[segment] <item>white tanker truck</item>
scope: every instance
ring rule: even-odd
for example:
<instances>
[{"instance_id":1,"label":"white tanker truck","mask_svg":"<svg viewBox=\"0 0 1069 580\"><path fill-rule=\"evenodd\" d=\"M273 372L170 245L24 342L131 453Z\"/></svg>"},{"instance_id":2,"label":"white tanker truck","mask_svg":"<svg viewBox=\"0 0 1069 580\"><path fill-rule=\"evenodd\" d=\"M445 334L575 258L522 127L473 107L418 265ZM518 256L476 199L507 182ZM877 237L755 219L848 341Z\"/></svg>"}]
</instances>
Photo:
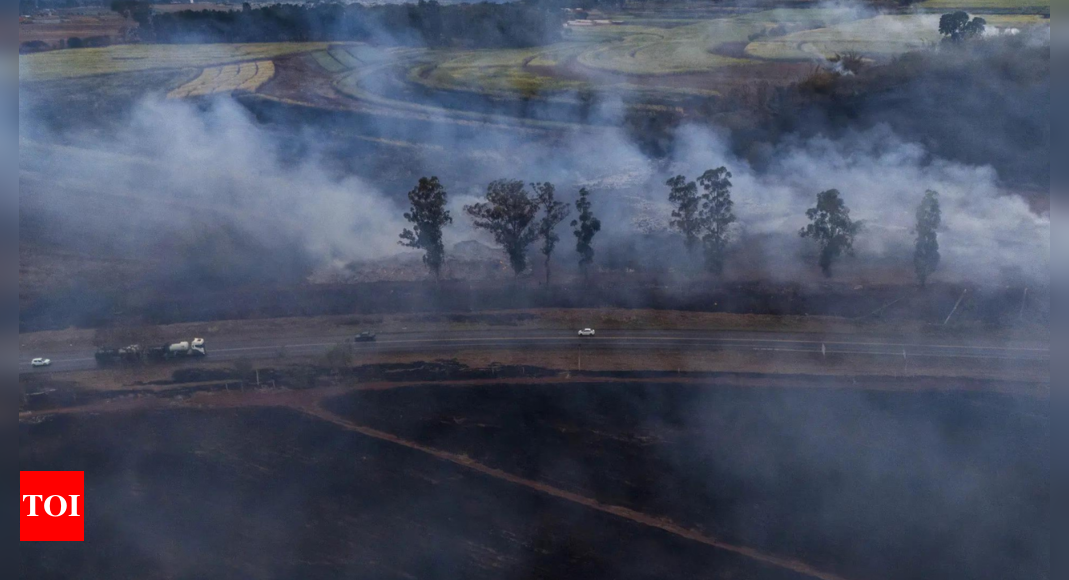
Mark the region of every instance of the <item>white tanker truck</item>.
<instances>
[{"instance_id":1,"label":"white tanker truck","mask_svg":"<svg viewBox=\"0 0 1069 580\"><path fill-rule=\"evenodd\" d=\"M167 345L165 355L166 358L171 358L183 356L206 356L206 352L204 346L205 342L203 338L195 338L190 341L183 341Z\"/></svg>"}]
</instances>

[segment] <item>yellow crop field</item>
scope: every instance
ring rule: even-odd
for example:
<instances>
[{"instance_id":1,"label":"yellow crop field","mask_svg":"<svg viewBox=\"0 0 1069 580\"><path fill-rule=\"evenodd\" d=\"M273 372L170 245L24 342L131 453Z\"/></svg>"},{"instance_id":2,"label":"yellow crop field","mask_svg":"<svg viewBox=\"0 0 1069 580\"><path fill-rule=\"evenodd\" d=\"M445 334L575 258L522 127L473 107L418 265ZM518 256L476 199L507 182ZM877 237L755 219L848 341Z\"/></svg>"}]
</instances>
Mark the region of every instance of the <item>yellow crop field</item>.
<instances>
[{"instance_id":1,"label":"yellow crop field","mask_svg":"<svg viewBox=\"0 0 1069 580\"><path fill-rule=\"evenodd\" d=\"M200 68L220 66L231 63L269 59L290 54L327 49L327 43L261 43L251 44L154 45L150 44L120 45L101 48L91 48L53 51L19 56L19 82L54 80L94 75L159 69Z\"/></svg>"},{"instance_id":2,"label":"yellow crop field","mask_svg":"<svg viewBox=\"0 0 1069 580\"><path fill-rule=\"evenodd\" d=\"M204 69L196 79L170 92L168 98L175 99L241 91L253 92L275 75L274 63L269 60L233 64L217 67L211 67Z\"/></svg>"}]
</instances>

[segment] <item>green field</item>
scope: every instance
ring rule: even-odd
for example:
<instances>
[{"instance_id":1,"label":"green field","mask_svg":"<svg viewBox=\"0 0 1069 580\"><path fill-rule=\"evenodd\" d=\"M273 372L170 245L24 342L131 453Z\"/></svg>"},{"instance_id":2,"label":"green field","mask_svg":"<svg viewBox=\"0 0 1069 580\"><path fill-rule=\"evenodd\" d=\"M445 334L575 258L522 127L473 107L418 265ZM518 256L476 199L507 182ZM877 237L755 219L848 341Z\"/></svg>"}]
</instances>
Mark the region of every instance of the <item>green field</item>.
<instances>
[{"instance_id":1,"label":"green field","mask_svg":"<svg viewBox=\"0 0 1069 580\"><path fill-rule=\"evenodd\" d=\"M103 48L91 48L53 51L19 56L19 82L50 80L96 75L164 69L199 68L215 66L244 61L269 59L289 54L325 49L327 45L323 43L265 43L257 44L154 45L150 44L120 45Z\"/></svg>"}]
</instances>

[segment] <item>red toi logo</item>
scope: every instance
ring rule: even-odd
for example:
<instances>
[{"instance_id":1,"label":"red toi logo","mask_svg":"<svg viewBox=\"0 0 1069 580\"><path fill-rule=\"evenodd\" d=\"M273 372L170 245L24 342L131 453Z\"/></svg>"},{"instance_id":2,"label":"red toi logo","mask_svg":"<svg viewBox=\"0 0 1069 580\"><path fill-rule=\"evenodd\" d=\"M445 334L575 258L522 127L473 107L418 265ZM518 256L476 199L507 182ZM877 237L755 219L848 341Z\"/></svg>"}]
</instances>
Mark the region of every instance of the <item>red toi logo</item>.
<instances>
[{"instance_id":1,"label":"red toi logo","mask_svg":"<svg viewBox=\"0 0 1069 580\"><path fill-rule=\"evenodd\" d=\"M84 541L83 499L84 495L84 471L20 471L20 491L21 505L20 528L20 541Z\"/></svg>"}]
</instances>

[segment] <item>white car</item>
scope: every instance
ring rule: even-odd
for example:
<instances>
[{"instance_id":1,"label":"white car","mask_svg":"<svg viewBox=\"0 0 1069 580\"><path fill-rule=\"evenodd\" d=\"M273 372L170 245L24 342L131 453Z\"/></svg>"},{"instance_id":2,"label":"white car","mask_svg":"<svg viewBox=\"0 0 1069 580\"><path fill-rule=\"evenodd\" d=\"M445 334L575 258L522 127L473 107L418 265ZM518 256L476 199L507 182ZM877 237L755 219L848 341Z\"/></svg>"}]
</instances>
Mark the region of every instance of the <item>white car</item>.
<instances>
[{"instance_id":1,"label":"white car","mask_svg":"<svg viewBox=\"0 0 1069 580\"><path fill-rule=\"evenodd\" d=\"M43 367L51 365L51 360L47 358L34 358L31 362L31 367Z\"/></svg>"},{"instance_id":2,"label":"white car","mask_svg":"<svg viewBox=\"0 0 1069 580\"><path fill-rule=\"evenodd\" d=\"M578 331L578 336L583 337L591 336L595 336L595 331L591 328L585 328Z\"/></svg>"}]
</instances>

